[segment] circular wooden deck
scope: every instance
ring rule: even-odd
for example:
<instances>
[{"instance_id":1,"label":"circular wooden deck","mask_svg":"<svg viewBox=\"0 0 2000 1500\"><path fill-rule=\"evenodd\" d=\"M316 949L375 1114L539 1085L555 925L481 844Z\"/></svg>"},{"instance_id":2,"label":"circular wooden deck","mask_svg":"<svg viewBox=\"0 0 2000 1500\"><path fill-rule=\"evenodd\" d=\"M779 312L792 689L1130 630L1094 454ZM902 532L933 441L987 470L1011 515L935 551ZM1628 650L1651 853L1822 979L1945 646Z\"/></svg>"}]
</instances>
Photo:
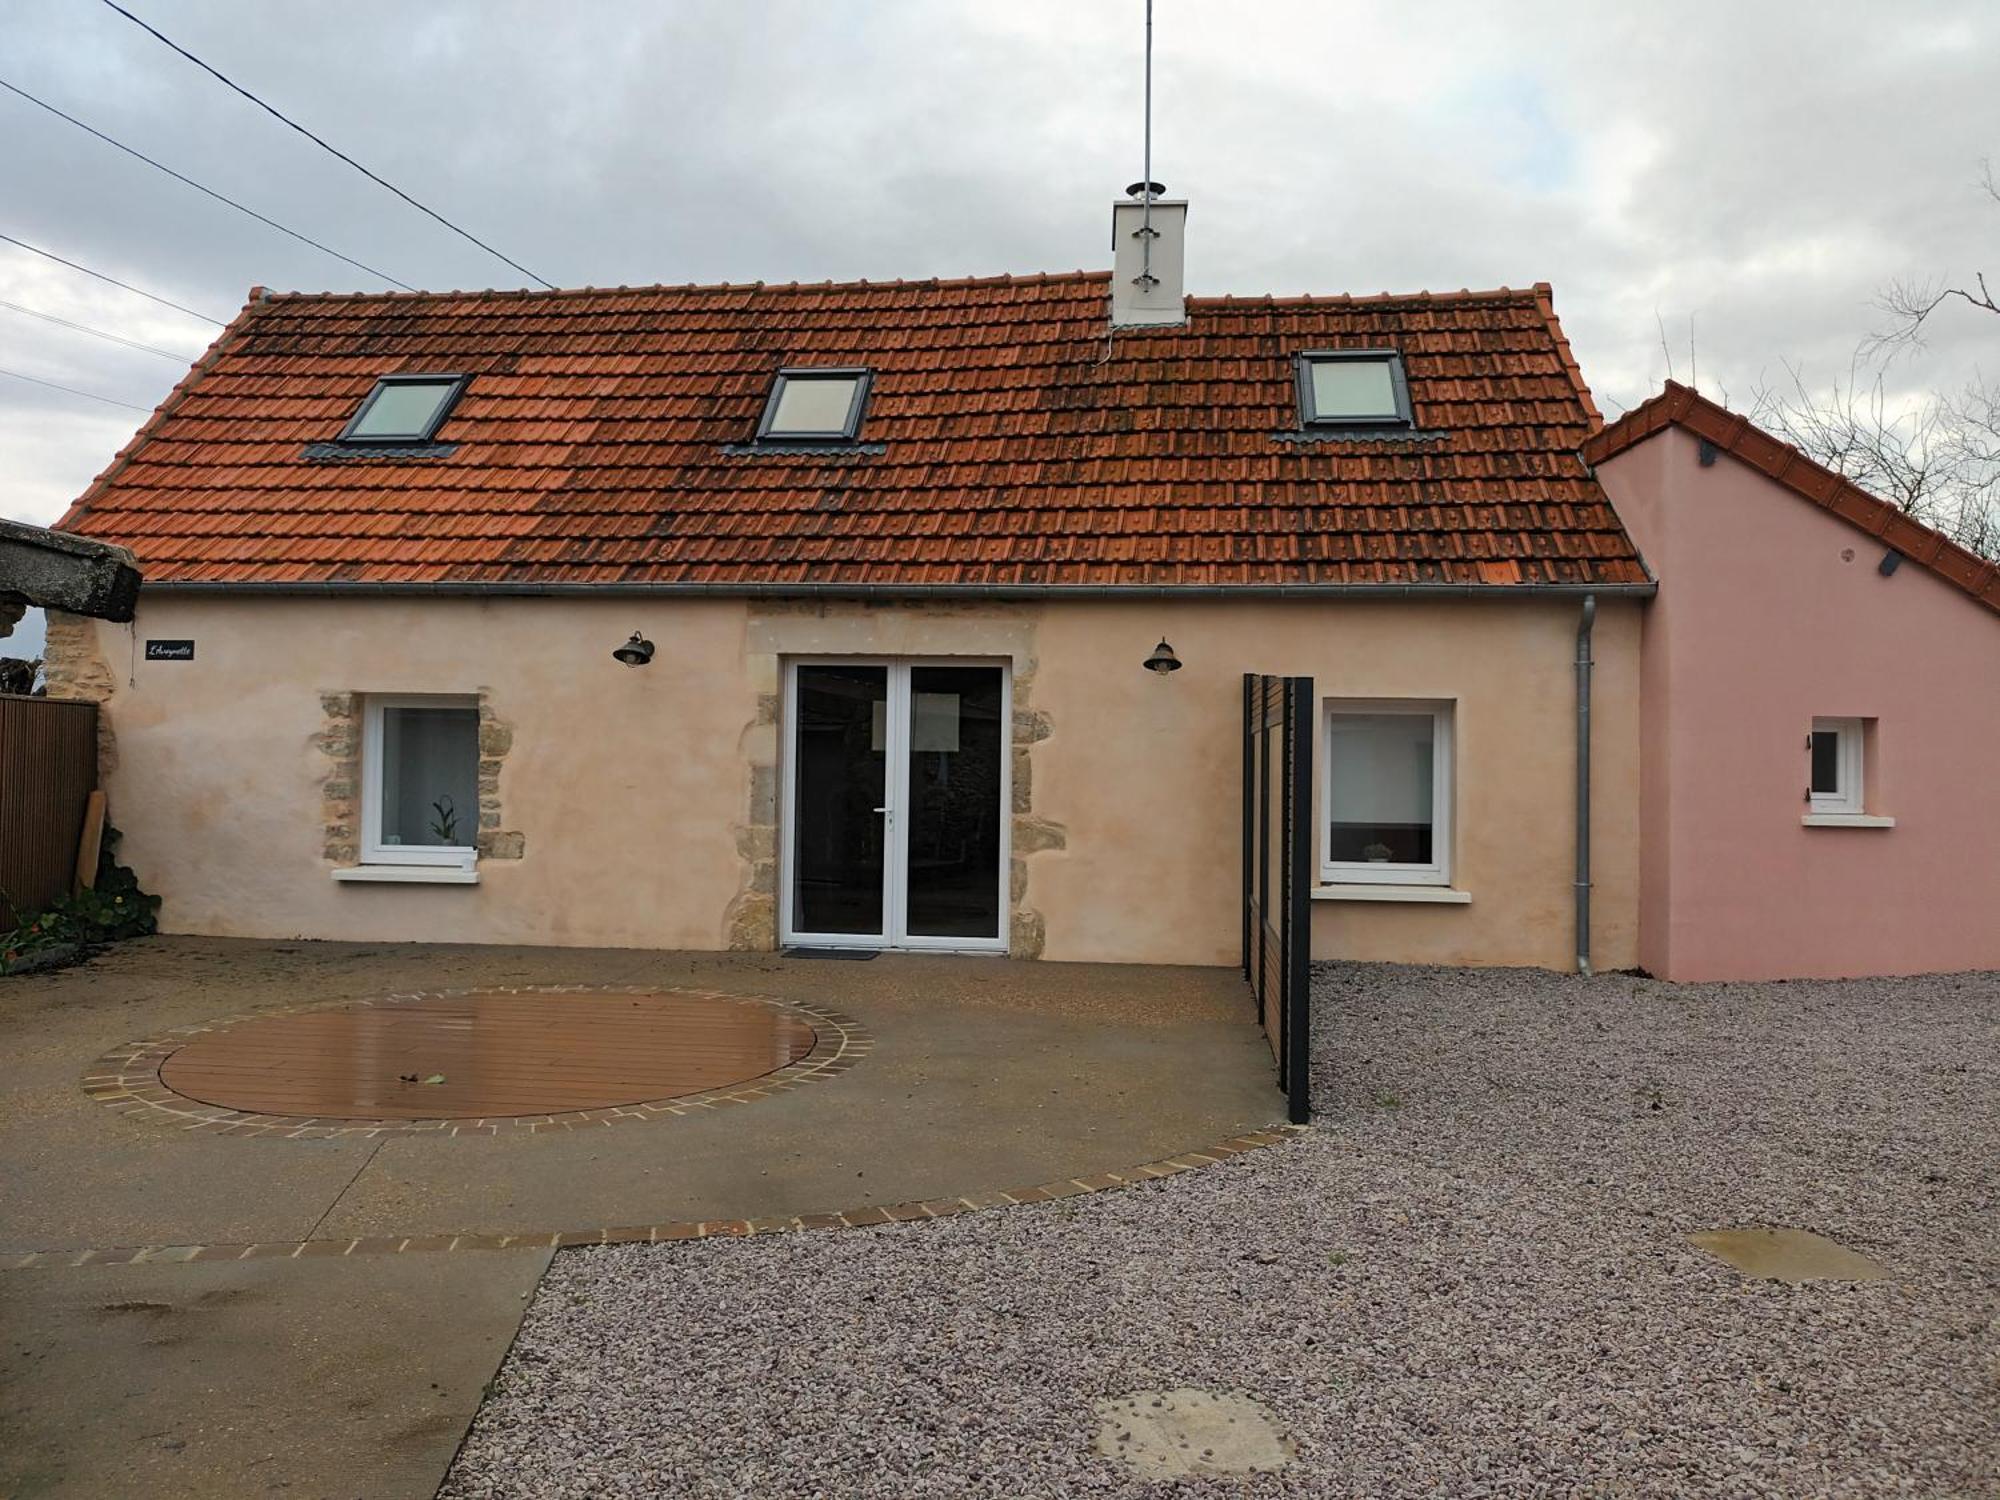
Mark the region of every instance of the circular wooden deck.
<instances>
[{"instance_id":1,"label":"circular wooden deck","mask_svg":"<svg viewBox=\"0 0 2000 1500\"><path fill-rule=\"evenodd\" d=\"M757 1079L801 1061L816 1046L816 1031L800 1013L758 1001L696 992L492 990L433 995L255 1017L197 1037L161 1060L159 1082L182 1098L256 1115L339 1120L496 1119L564 1113L671 1099Z\"/></svg>"}]
</instances>

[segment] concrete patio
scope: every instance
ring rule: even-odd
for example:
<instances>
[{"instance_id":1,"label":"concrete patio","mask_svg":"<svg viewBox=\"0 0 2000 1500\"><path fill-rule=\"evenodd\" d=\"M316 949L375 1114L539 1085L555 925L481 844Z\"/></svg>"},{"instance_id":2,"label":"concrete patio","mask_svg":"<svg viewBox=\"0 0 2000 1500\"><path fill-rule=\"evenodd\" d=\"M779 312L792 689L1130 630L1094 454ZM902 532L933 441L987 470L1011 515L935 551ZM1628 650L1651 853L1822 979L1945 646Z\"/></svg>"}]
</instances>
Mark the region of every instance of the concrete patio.
<instances>
[{"instance_id":1,"label":"concrete patio","mask_svg":"<svg viewBox=\"0 0 2000 1500\"><path fill-rule=\"evenodd\" d=\"M340 1494L418 1495L435 1487L546 1259L546 1249L440 1256L319 1256L327 1241L588 1232L605 1226L822 1214L1098 1175L1214 1144L1281 1119L1284 1108L1241 981L1230 971L1011 963L994 959L886 955L868 962L624 951L393 946L155 938L124 945L79 968L0 985L0 1041L9 1059L9 1122L0 1156L0 1249L14 1254L139 1246L253 1245L271 1254L214 1265L77 1266L0 1275L11 1339L0 1416L8 1431L0 1490L36 1494L256 1492L244 1452L283 1450L288 1493L318 1493L316 1476L342 1476ZM830 1007L857 1019L875 1039L870 1053L843 1075L736 1107L614 1128L310 1139L228 1137L126 1117L85 1095L79 1081L91 1061L122 1042L261 1008L473 985L659 985L768 996ZM347 1408L313 1396L326 1368L380 1398ZM400 1401L417 1426L386 1436L379 1423ZM225 1407L238 1441L199 1442ZM97 1399L107 1369L127 1385L114 1406ZM423 1293L442 1278L451 1297Z\"/></svg>"}]
</instances>

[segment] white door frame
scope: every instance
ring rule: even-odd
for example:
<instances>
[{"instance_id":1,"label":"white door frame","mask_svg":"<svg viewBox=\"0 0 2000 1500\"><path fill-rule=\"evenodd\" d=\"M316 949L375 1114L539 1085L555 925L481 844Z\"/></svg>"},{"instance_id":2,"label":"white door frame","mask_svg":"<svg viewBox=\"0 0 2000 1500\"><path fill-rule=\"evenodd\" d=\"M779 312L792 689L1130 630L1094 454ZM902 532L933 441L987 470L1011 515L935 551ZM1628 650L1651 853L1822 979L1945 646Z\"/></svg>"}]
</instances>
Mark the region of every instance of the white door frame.
<instances>
[{"instance_id":1,"label":"white door frame","mask_svg":"<svg viewBox=\"0 0 2000 1500\"><path fill-rule=\"evenodd\" d=\"M1011 659L988 656L889 657L846 655L815 655L784 658L778 760L780 830L777 897L780 946L840 947L955 952L1004 953L1009 950L1011 921L1012 697ZM910 935L907 931L910 675L912 667L997 667L1001 677L998 859L996 873L996 934L990 938ZM879 934L814 933L795 928L793 917L796 810L795 760L797 668L827 665L874 666L886 669L885 808L883 931Z\"/></svg>"}]
</instances>

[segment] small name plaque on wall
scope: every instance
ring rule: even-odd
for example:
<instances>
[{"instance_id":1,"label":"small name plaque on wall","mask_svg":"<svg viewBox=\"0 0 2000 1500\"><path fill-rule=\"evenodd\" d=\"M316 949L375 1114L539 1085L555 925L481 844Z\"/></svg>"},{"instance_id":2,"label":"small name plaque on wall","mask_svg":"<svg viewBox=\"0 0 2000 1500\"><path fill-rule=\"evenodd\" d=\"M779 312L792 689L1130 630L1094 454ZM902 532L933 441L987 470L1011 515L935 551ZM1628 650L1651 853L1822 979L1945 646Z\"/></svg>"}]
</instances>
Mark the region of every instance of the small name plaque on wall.
<instances>
[{"instance_id":1,"label":"small name plaque on wall","mask_svg":"<svg viewBox=\"0 0 2000 1500\"><path fill-rule=\"evenodd\" d=\"M185 661L194 659L195 643L187 639L148 639L145 643L145 659L151 661Z\"/></svg>"}]
</instances>

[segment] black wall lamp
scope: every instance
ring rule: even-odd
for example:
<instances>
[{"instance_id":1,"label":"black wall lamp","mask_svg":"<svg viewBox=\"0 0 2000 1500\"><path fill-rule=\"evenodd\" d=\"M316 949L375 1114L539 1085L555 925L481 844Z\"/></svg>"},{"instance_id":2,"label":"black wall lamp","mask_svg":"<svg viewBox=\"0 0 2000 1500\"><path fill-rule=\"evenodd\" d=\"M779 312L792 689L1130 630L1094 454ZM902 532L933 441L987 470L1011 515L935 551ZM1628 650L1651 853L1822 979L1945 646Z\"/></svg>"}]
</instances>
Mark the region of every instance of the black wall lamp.
<instances>
[{"instance_id":1,"label":"black wall lamp","mask_svg":"<svg viewBox=\"0 0 2000 1500\"><path fill-rule=\"evenodd\" d=\"M643 637L640 632L634 631L626 643L615 649L612 654L616 660L628 666L637 667L649 664L655 653L654 644Z\"/></svg>"},{"instance_id":2,"label":"black wall lamp","mask_svg":"<svg viewBox=\"0 0 2000 1500\"><path fill-rule=\"evenodd\" d=\"M1143 663L1146 669L1163 676L1178 670L1182 667L1182 663L1174 653L1164 636Z\"/></svg>"}]
</instances>

